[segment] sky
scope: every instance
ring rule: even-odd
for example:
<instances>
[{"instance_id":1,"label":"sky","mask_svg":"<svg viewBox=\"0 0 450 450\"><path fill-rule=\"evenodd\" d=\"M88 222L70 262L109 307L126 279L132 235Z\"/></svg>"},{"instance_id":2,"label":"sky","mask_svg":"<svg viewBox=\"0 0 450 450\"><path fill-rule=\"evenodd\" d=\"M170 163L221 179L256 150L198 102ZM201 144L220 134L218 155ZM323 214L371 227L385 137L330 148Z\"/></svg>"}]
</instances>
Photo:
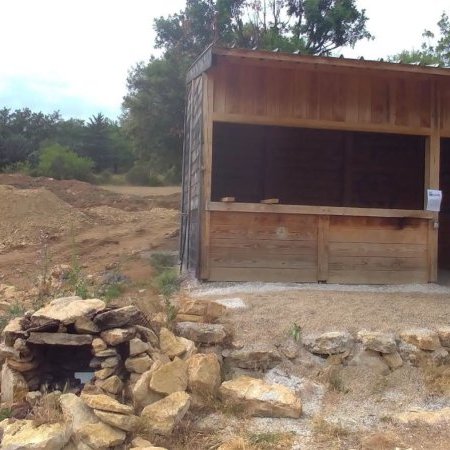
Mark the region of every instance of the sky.
<instances>
[{"instance_id":1,"label":"sky","mask_svg":"<svg viewBox=\"0 0 450 450\"><path fill-rule=\"evenodd\" d=\"M65 118L73 117L85 119L99 112L113 119L117 118L121 111L122 98L126 93L126 80L129 69L140 61L145 61L158 52L154 47L154 32L152 27L154 18L179 11L186 3L182 0L0 0L0 108L19 108L28 107L35 111L53 112L58 109ZM380 0L357 0L358 7L366 9L369 30L376 38L372 41L362 41L353 49L342 49L343 56L375 59L397 53L404 49L419 48L422 39L421 34L425 28L436 31L436 24L444 10L450 13L450 0Z\"/></svg>"}]
</instances>

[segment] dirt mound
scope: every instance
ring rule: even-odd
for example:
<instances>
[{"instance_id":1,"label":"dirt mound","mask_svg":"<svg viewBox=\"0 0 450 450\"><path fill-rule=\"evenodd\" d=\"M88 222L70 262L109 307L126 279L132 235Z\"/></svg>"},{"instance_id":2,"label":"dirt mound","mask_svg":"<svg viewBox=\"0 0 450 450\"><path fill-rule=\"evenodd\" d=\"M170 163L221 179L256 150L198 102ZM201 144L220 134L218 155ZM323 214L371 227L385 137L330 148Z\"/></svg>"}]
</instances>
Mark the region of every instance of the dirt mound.
<instances>
[{"instance_id":1,"label":"dirt mound","mask_svg":"<svg viewBox=\"0 0 450 450\"><path fill-rule=\"evenodd\" d=\"M21 190L13 187L0 185L0 215L1 219L0 236L0 253L9 250L40 242L45 234L51 237L66 233L72 229L76 230L90 223L89 218L47 190L42 188Z\"/></svg>"},{"instance_id":2,"label":"dirt mound","mask_svg":"<svg viewBox=\"0 0 450 450\"><path fill-rule=\"evenodd\" d=\"M142 210L152 205L151 200L137 196L127 195L123 195L108 191L88 183L75 180L55 180L50 178L40 177L35 178L19 174L0 174L0 185L10 185L20 189L29 189L44 188L50 191L66 203L77 208L85 208L101 206L110 206L128 211Z\"/></svg>"}]
</instances>

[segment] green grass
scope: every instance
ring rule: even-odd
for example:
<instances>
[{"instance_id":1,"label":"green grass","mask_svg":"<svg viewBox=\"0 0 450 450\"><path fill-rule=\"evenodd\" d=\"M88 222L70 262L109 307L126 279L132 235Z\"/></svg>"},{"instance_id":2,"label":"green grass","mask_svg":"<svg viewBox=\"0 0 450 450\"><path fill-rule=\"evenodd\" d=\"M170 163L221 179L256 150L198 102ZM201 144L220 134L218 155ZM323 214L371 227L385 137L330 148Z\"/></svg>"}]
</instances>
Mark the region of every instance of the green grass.
<instances>
[{"instance_id":1,"label":"green grass","mask_svg":"<svg viewBox=\"0 0 450 450\"><path fill-rule=\"evenodd\" d=\"M157 253L153 253L150 257L150 263L157 276L167 270L172 269L175 265L175 258L172 254L168 253L159 252Z\"/></svg>"},{"instance_id":2,"label":"green grass","mask_svg":"<svg viewBox=\"0 0 450 450\"><path fill-rule=\"evenodd\" d=\"M116 299L120 297L124 290L124 288L121 284L117 283L113 283L113 284L107 286L107 287L103 295L104 299L108 302L112 300Z\"/></svg>"}]
</instances>

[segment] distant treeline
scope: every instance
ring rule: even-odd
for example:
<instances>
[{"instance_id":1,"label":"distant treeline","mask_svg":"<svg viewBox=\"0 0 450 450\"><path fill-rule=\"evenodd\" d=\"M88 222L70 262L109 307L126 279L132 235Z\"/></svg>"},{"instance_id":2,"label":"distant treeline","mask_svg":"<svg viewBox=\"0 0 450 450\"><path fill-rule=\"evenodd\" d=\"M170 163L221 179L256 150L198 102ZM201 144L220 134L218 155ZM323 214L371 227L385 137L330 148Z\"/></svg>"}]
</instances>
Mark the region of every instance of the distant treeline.
<instances>
[{"instance_id":1,"label":"distant treeline","mask_svg":"<svg viewBox=\"0 0 450 450\"><path fill-rule=\"evenodd\" d=\"M4 108L0 110L0 172L20 172L35 176L45 176L61 179L71 178L102 183L125 181L134 184L160 184L178 181L174 179L167 180L153 171L149 162L139 161L132 146L132 141L124 133L119 123L109 119L100 113L91 117L87 121L76 119L63 119L59 112L48 114L33 112L27 108L15 110Z\"/></svg>"}]
</instances>

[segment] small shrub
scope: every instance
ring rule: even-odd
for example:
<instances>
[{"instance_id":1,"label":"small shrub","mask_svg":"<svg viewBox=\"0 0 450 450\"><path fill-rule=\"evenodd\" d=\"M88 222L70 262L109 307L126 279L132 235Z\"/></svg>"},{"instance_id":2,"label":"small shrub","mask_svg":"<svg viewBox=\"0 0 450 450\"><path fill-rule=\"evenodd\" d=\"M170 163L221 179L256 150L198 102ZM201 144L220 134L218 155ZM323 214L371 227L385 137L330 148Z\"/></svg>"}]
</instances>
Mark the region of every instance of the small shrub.
<instances>
[{"instance_id":1,"label":"small shrub","mask_svg":"<svg viewBox=\"0 0 450 450\"><path fill-rule=\"evenodd\" d=\"M158 253L153 253L150 257L150 263L156 274L160 274L166 270L174 267L175 263L175 259L173 255L169 253L164 253L160 252Z\"/></svg>"},{"instance_id":2,"label":"small shrub","mask_svg":"<svg viewBox=\"0 0 450 450\"><path fill-rule=\"evenodd\" d=\"M170 298L174 294L180 289L181 281L179 275L175 269L168 269L161 272L154 280L154 284L158 291L162 296L166 298Z\"/></svg>"},{"instance_id":3,"label":"small shrub","mask_svg":"<svg viewBox=\"0 0 450 450\"><path fill-rule=\"evenodd\" d=\"M301 341L302 335L302 327L296 323L294 322L290 330L290 334L294 341L297 342Z\"/></svg>"},{"instance_id":4,"label":"small shrub","mask_svg":"<svg viewBox=\"0 0 450 450\"><path fill-rule=\"evenodd\" d=\"M126 173L125 177L128 183L133 185L148 186L150 181L150 176L149 171L147 166L143 164L136 164Z\"/></svg>"},{"instance_id":5,"label":"small shrub","mask_svg":"<svg viewBox=\"0 0 450 450\"><path fill-rule=\"evenodd\" d=\"M84 181L88 181L90 179L92 170L94 163L91 159L87 158L81 157L71 150L58 144L51 144L40 151L39 162L37 168L37 173L42 176L51 177L57 179L75 179Z\"/></svg>"},{"instance_id":6,"label":"small shrub","mask_svg":"<svg viewBox=\"0 0 450 450\"><path fill-rule=\"evenodd\" d=\"M3 420L11 417L12 412L10 408L1 408L0 411L0 422L3 421Z\"/></svg>"},{"instance_id":7,"label":"small shrub","mask_svg":"<svg viewBox=\"0 0 450 450\"><path fill-rule=\"evenodd\" d=\"M114 283L107 286L103 295L104 299L108 302L119 297L123 293L124 287L119 283Z\"/></svg>"}]
</instances>

